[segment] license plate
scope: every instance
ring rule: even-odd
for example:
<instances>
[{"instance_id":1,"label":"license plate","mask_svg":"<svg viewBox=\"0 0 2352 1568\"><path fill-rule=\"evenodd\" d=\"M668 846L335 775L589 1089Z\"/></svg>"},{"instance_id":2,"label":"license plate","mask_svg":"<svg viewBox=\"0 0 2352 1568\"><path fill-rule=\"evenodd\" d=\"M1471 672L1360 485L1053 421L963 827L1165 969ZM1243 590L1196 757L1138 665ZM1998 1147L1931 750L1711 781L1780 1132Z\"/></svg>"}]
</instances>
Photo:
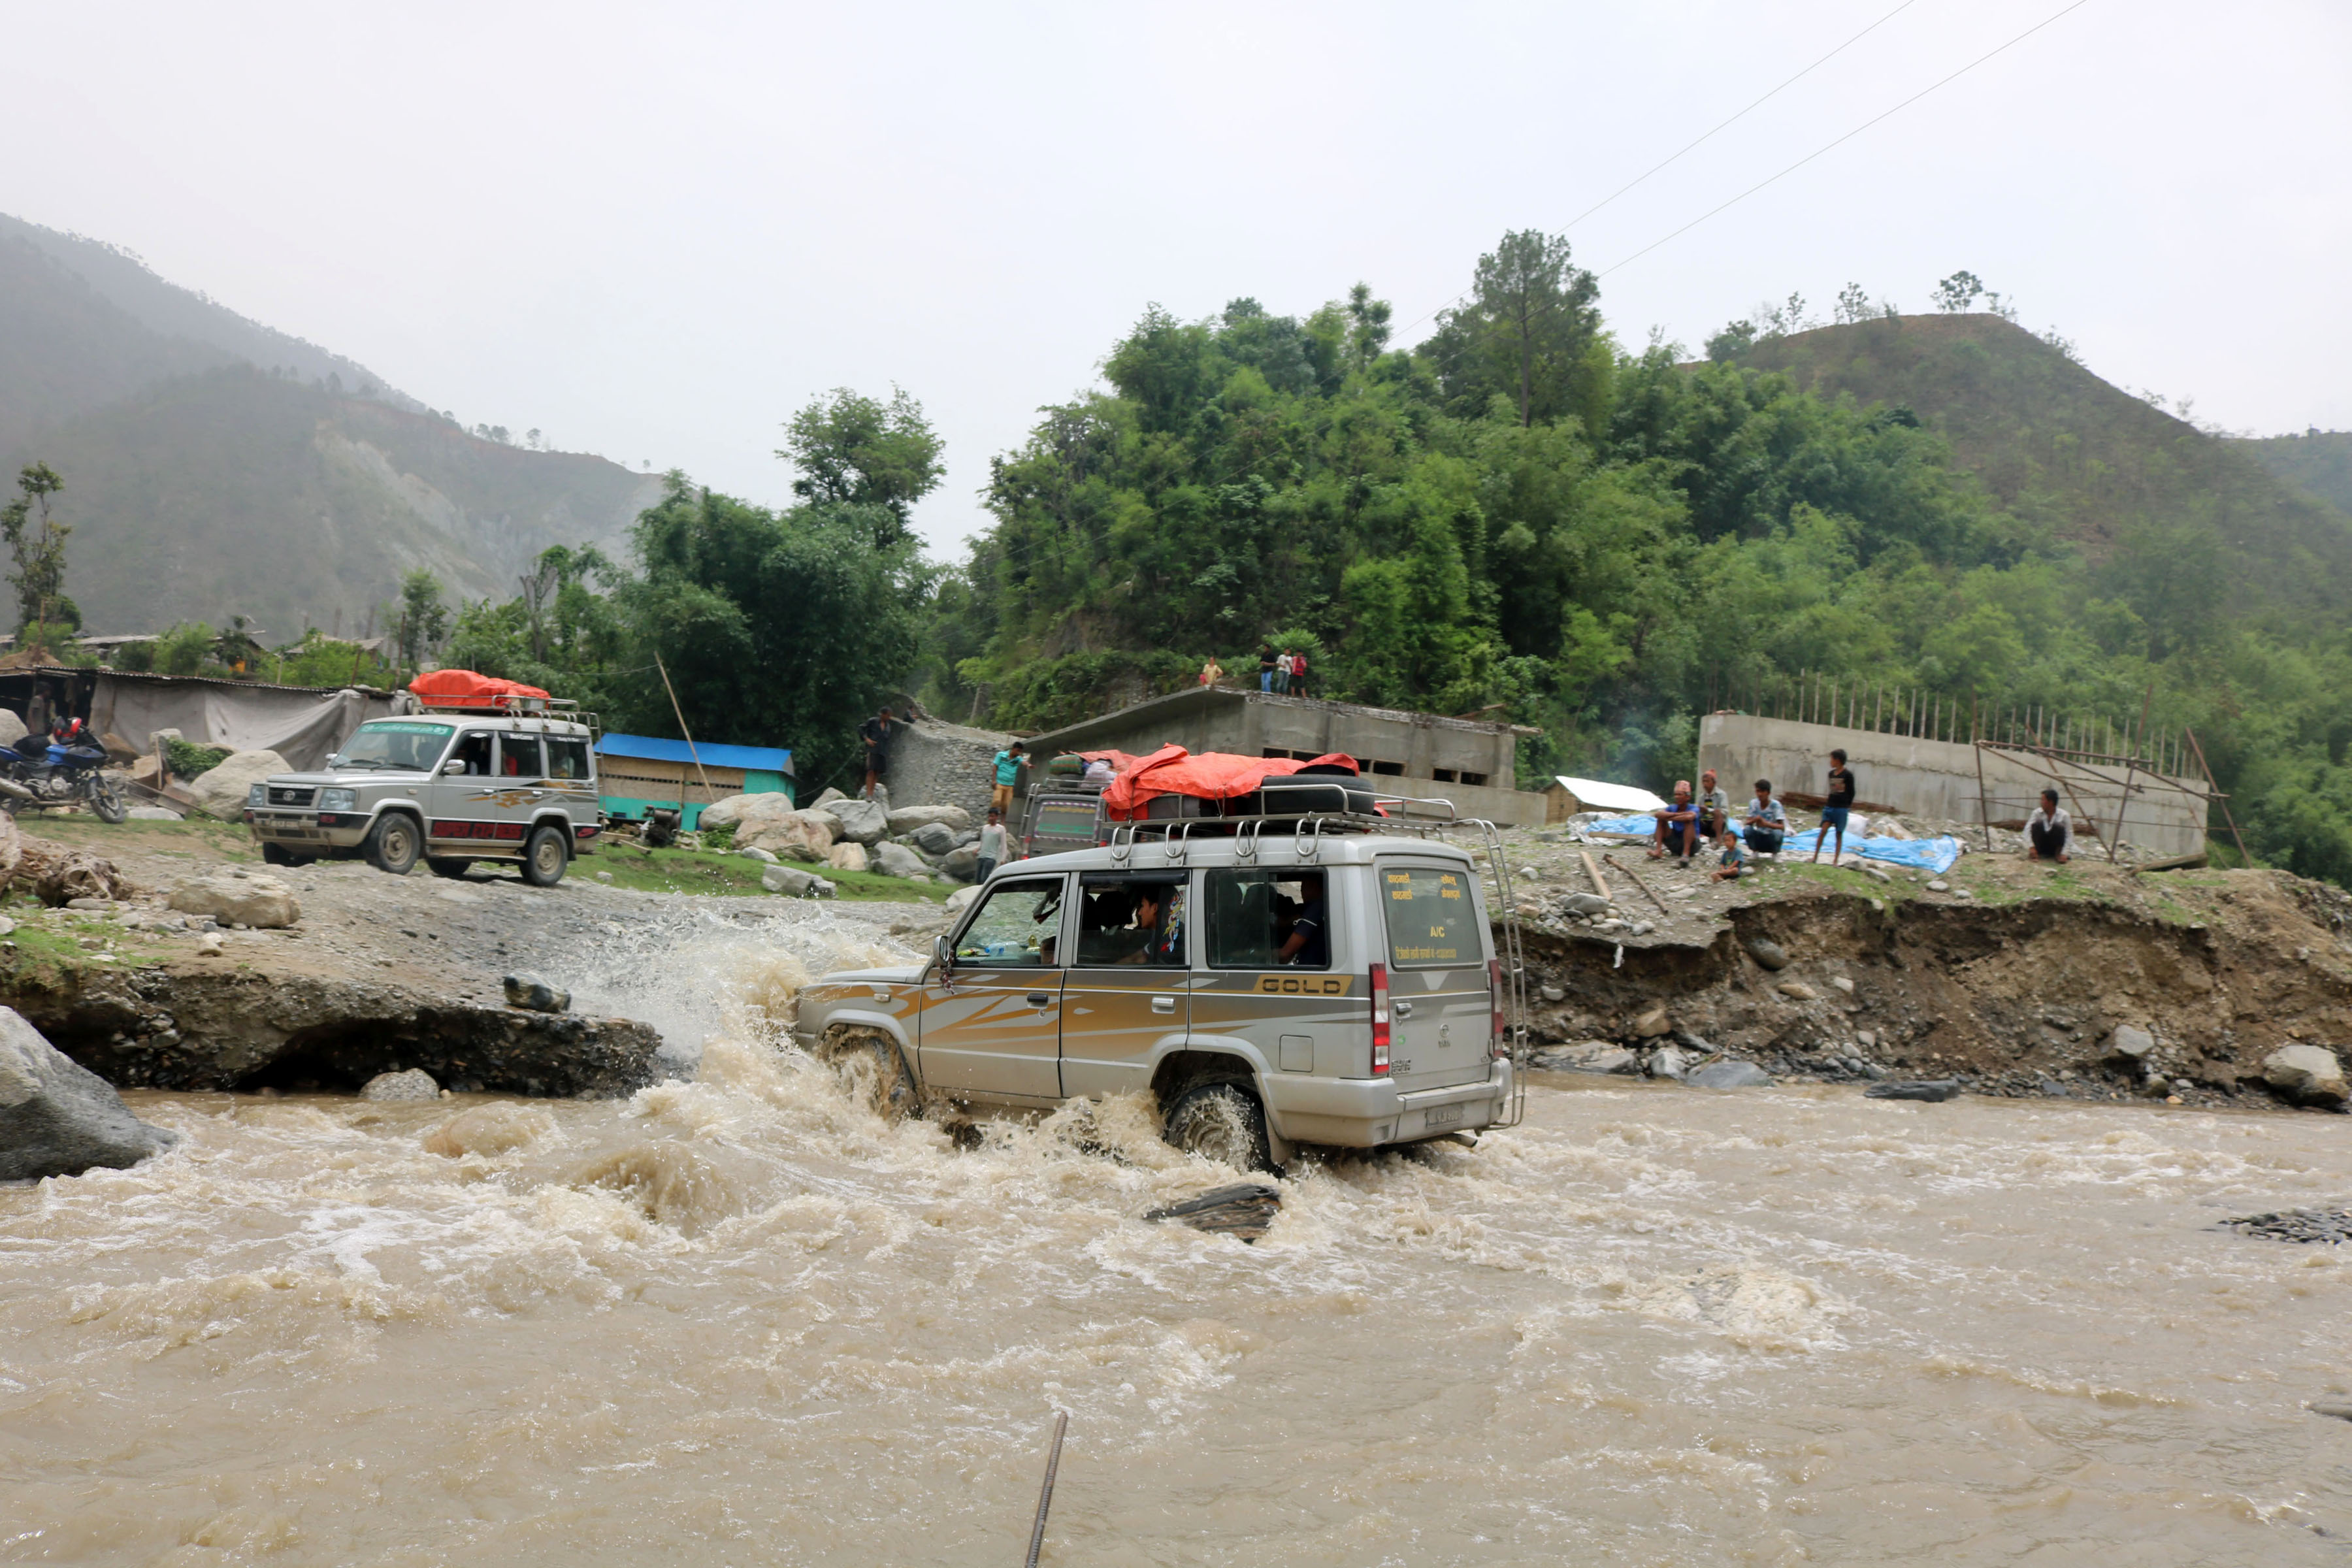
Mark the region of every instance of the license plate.
<instances>
[{"instance_id":1,"label":"license plate","mask_svg":"<svg viewBox=\"0 0 2352 1568\"><path fill-rule=\"evenodd\" d=\"M1433 1128L1456 1125L1461 1121L1463 1108L1459 1103L1431 1108L1424 1112L1424 1127Z\"/></svg>"}]
</instances>

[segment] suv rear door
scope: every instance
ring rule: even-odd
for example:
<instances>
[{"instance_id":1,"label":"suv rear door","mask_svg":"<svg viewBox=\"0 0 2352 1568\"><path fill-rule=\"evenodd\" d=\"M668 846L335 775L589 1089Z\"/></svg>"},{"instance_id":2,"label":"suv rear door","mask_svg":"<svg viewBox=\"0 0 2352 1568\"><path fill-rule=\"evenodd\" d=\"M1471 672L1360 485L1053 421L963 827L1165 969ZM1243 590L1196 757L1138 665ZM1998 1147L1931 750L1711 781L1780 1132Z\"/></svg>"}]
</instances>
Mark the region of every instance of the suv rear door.
<instances>
[{"instance_id":1,"label":"suv rear door","mask_svg":"<svg viewBox=\"0 0 2352 1568\"><path fill-rule=\"evenodd\" d=\"M1382 857L1375 866L1391 1006L1391 1080L1406 1091L1485 1079L1490 1072L1493 1014L1485 910L1477 880L1465 863L1437 858Z\"/></svg>"},{"instance_id":2,"label":"suv rear door","mask_svg":"<svg viewBox=\"0 0 2352 1568\"><path fill-rule=\"evenodd\" d=\"M1203 872L1204 973L1198 980L1191 1008L1193 1037L1223 1036L1248 1040L1274 1072L1357 1078L1370 1077L1370 1034L1365 975L1348 973L1344 935L1353 922L1333 921L1328 900L1333 890L1360 889L1362 868L1213 868ZM1299 927L1318 922L1322 930L1301 934Z\"/></svg>"}]
</instances>

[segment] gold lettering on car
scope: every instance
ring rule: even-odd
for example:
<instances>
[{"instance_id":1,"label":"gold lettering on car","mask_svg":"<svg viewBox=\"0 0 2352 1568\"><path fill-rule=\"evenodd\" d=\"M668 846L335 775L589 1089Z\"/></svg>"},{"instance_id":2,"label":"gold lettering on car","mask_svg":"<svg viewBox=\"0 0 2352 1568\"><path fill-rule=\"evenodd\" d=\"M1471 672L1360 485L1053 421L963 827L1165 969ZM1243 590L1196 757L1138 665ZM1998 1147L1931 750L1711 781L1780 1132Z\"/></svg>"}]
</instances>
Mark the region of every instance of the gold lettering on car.
<instances>
[{"instance_id":1,"label":"gold lettering on car","mask_svg":"<svg viewBox=\"0 0 2352 1568\"><path fill-rule=\"evenodd\" d=\"M1304 977L1268 974L1258 977L1256 988L1264 994L1340 995L1347 994L1350 982L1349 977L1311 975Z\"/></svg>"}]
</instances>

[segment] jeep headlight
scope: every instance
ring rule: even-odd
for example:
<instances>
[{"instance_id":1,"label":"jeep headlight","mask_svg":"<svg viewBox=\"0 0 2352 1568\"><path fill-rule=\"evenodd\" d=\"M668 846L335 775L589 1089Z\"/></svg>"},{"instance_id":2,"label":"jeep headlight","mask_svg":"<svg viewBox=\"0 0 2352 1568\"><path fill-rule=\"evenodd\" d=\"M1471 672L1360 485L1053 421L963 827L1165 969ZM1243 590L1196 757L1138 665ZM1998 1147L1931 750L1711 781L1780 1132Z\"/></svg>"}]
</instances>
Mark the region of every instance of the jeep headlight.
<instances>
[{"instance_id":1,"label":"jeep headlight","mask_svg":"<svg viewBox=\"0 0 2352 1568\"><path fill-rule=\"evenodd\" d=\"M318 801L319 809L332 813L338 813L354 810L356 803L356 790L348 788L329 788L321 790Z\"/></svg>"},{"instance_id":2,"label":"jeep headlight","mask_svg":"<svg viewBox=\"0 0 2352 1568\"><path fill-rule=\"evenodd\" d=\"M249 787L246 802L247 806L259 806L267 805L267 785L257 782Z\"/></svg>"}]
</instances>

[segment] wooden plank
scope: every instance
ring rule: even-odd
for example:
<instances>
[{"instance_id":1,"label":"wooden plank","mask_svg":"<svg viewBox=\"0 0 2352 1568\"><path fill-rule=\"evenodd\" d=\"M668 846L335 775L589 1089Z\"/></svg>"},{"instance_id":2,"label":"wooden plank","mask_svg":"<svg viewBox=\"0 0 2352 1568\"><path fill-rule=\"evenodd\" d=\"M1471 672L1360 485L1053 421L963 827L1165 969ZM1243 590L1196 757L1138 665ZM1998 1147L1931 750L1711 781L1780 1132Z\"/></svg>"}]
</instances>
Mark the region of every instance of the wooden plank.
<instances>
[{"instance_id":1,"label":"wooden plank","mask_svg":"<svg viewBox=\"0 0 2352 1568\"><path fill-rule=\"evenodd\" d=\"M1604 900L1614 901L1608 884L1598 867L1594 858L1589 850L1580 850L1580 856L1596 893Z\"/></svg>"}]
</instances>

